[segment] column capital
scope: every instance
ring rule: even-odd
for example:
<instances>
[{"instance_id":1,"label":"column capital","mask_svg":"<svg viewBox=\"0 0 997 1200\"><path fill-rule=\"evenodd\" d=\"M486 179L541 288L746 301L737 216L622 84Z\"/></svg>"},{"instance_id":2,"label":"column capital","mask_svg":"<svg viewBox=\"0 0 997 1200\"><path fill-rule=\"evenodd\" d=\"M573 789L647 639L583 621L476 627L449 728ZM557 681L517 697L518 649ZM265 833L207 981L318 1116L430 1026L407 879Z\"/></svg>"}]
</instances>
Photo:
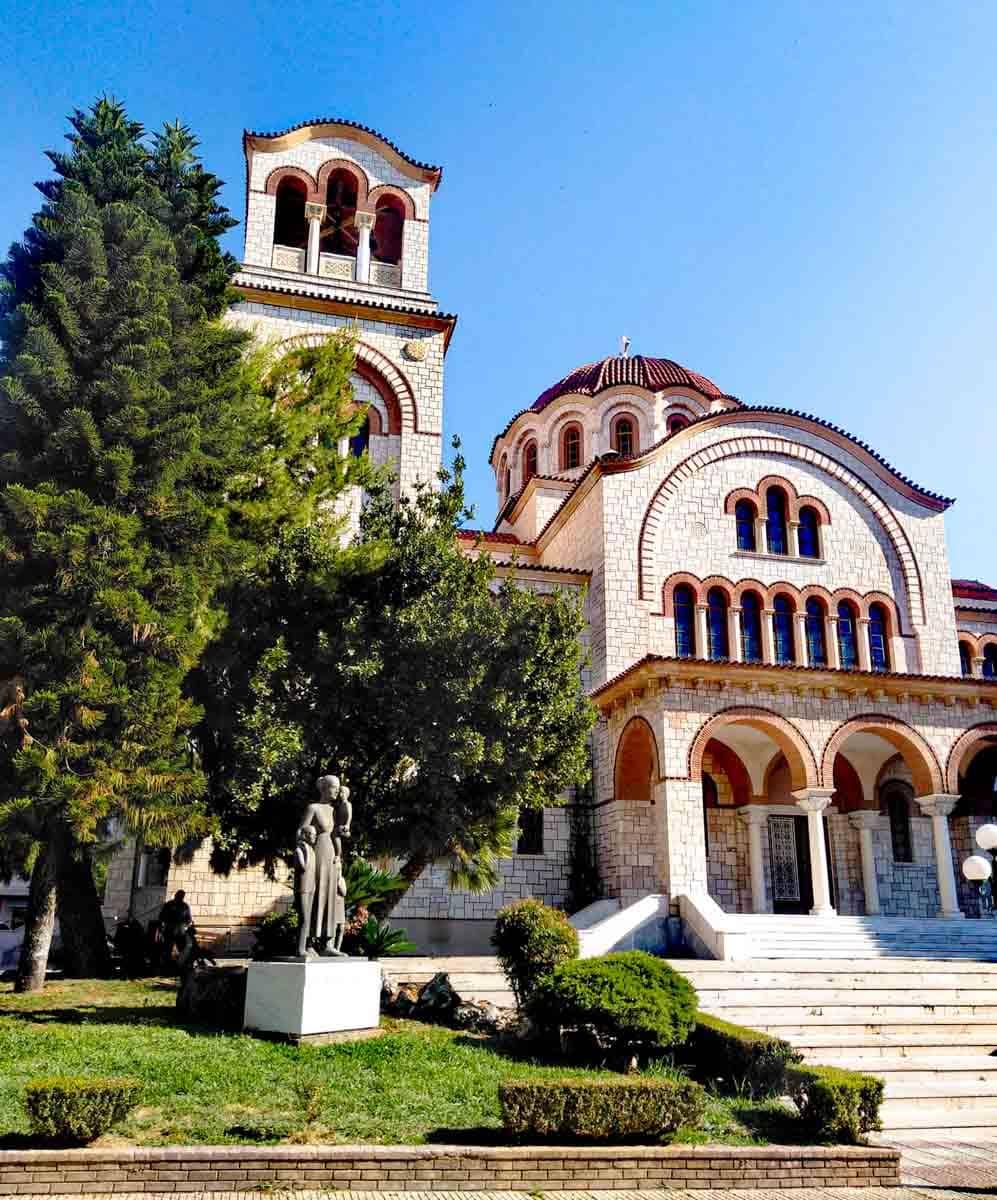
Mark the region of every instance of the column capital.
<instances>
[{"instance_id":1,"label":"column capital","mask_svg":"<svg viewBox=\"0 0 997 1200\"><path fill-rule=\"evenodd\" d=\"M354 223L358 229L373 229L376 219L376 213L359 209L354 213Z\"/></svg>"},{"instance_id":2,"label":"column capital","mask_svg":"<svg viewBox=\"0 0 997 1200\"><path fill-rule=\"evenodd\" d=\"M959 795L945 794L936 794L914 798L924 815L946 817L950 815L961 798Z\"/></svg>"},{"instance_id":3,"label":"column capital","mask_svg":"<svg viewBox=\"0 0 997 1200\"><path fill-rule=\"evenodd\" d=\"M835 789L806 788L792 793L797 805L806 812L820 813L826 809L835 793Z\"/></svg>"},{"instance_id":4,"label":"column capital","mask_svg":"<svg viewBox=\"0 0 997 1200\"><path fill-rule=\"evenodd\" d=\"M307 220L316 220L320 221L324 219L326 214L326 205L309 202L305 204L305 216Z\"/></svg>"},{"instance_id":5,"label":"column capital","mask_svg":"<svg viewBox=\"0 0 997 1200\"><path fill-rule=\"evenodd\" d=\"M749 805L741 807L737 811L738 817L744 824L749 826L756 825L761 825L766 822L769 814L767 805Z\"/></svg>"},{"instance_id":6,"label":"column capital","mask_svg":"<svg viewBox=\"0 0 997 1200\"><path fill-rule=\"evenodd\" d=\"M873 829L877 828L879 823L880 813L874 810L865 809L856 811L849 814L849 819L850 823L854 828L859 830L866 829Z\"/></svg>"}]
</instances>

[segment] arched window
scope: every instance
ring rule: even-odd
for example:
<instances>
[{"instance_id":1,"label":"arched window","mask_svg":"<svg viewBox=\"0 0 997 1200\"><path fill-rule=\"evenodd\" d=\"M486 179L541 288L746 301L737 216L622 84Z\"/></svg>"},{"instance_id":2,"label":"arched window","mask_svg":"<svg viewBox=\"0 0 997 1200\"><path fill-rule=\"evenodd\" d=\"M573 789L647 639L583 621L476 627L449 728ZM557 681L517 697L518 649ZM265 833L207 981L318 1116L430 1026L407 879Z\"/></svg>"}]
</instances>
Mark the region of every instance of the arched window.
<instances>
[{"instance_id":1,"label":"arched window","mask_svg":"<svg viewBox=\"0 0 997 1200\"><path fill-rule=\"evenodd\" d=\"M511 490L511 472L508 465L508 459L506 455L502 456L499 471L499 480L502 493L502 498L503 502L508 500Z\"/></svg>"},{"instance_id":2,"label":"arched window","mask_svg":"<svg viewBox=\"0 0 997 1200\"><path fill-rule=\"evenodd\" d=\"M882 806L889 818L893 858L895 862L910 863L914 862L910 806L910 798L907 789L901 785L891 785L883 797Z\"/></svg>"},{"instance_id":3,"label":"arched window","mask_svg":"<svg viewBox=\"0 0 997 1200\"><path fill-rule=\"evenodd\" d=\"M743 659L747 662L761 662L763 657L762 651L761 600L755 592L746 592L741 598L741 627Z\"/></svg>"},{"instance_id":4,"label":"arched window","mask_svg":"<svg viewBox=\"0 0 997 1200\"><path fill-rule=\"evenodd\" d=\"M320 248L322 252L352 257L356 252L358 237L355 221L357 202L357 180L351 172L344 169L337 169L330 174L326 190L326 216L321 233Z\"/></svg>"},{"instance_id":5,"label":"arched window","mask_svg":"<svg viewBox=\"0 0 997 1200\"><path fill-rule=\"evenodd\" d=\"M711 588L707 596L707 613L708 657L713 660L725 660L729 658L729 632L727 596L721 588Z\"/></svg>"},{"instance_id":6,"label":"arched window","mask_svg":"<svg viewBox=\"0 0 997 1200\"><path fill-rule=\"evenodd\" d=\"M961 670L962 676L972 676L972 670L973 650L969 643L963 641L958 642Z\"/></svg>"},{"instance_id":7,"label":"arched window","mask_svg":"<svg viewBox=\"0 0 997 1200\"><path fill-rule=\"evenodd\" d=\"M695 633L695 598L691 587L683 584L676 587L673 596L676 648L676 657L691 658L696 656Z\"/></svg>"},{"instance_id":8,"label":"arched window","mask_svg":"<svg viewBox=\"0 0 997 1200\"><path fill-rule=\"evenodd\" d=\"M369 417L365 417L364 421L359 431L350 438L349 445L350 454L356 457L360 457L368 450L371 428L371 423Z\"/></svg>"},{"instance_id":9,"label":"arched window","mask_svg":"<svg viewBox=\"0 0 997 1200\"><path fill-rule=\"evenodd\" d=\"M805 604L805 620L807 651L807 659L810 666L827 666L826 629L826 615L824 606L820 600L812 596Z\"/></svg>"},{"instance_id":10,"label":"arched window","mask_svg":"<svg viewBox=\"0 0 997 1200\"><path fill-rule=\"evenodd\" d=\"M673 434L687 427L690 423L689 418L682 414L674 414L668 418L666 427L668 434Z\"/></svg>"},{"instance_id":11,"label":"arched window","mask_svg":"<svg viewBox=\"0 0 997 1200\"><path fill-rule=\"evenodd\" d=\"M276 193L275 227L274 238L275 244L296 249L306 249L308 235L305 208L307 194L304 182L294 177L285 177L278 185Z\"/></svg>"},{"instance_id":12,"label":"arched window","mask_svg":"<svg viewBox=\"0 0 997 1200\"><path fill-rule=\"evenodd\" d=\"M710 851L709 838L709 822L708 815L710 808L718 808L718 790L715 780L705 771L702 776L702 795L705 850L707 859Z\"/></svg>"},{"instance_id":13,"label":"arched window","mask_svg":"<svg viewBox=\"0 0 997 1200\"><path fill-rule=\"evenodd\" d=\"M800 511L800 521L798 529L799 555L803 557L816 558L820 557L819 526L819 518L816 509L811 506L804 506Z\"/></svg>"},{"instance_id":14,"label":"arched window","mask_svg":"<svg viewBox=\"0 0 997 1200\"><path fill-rule=\"evenodd\" d=\"M754 504L750 500L742 499L735 504L735 514L737 549L744 551L756 551L756 512Z\"/></svg>"},{"instance_id":15,"label":"arched window","mask_svg":"<svg viewBox=\"0 0 997 1200\"><path fill-rule=\"evenodd\" d=\"M538 473L538 453L537 442L531 439L526 445L523 452L523 463L522 476L524 485Z\"/></svg>"},{"instance_id":16,"label":"arched window","mask_svg":"<svg viewBox=\"0 0 997 1200\"><path fill-rule=\"evenodd\" d=\"M629 417L619 417L615 423L613 430L612 446L621 456L633 456L637 450L637 440L634 420Z\"/></svg>"},{"instance_id":17,"label":"arched window","mask_svg":"<svg viewBox=\"0 0 997 1200\"><path fill-rule=\"evenodd\" d=\"M561 463L562 469L568 470L580 467L582 460L582 431L580 425L572 424L565 428L562 434L562 446Z\"/></svg>"},{"instance_id":18,"label":"arched window","mask_svg":"<svg viewBox=\"0 0 997 1200\"><path fill-rule=\"evenodd\" d=\"M389 264L397 264L401 261L404 223L404 209L400 200L393 196L385 196L377 200L375 222L370 241L372 257L376 261Z\"/></svg>"},{"instance_id":19,"label":"arched window","mask_svg":"<svg viewBox=\"0 0 997 1200\"><path fill-rule=\"evenodd\" d=\"M793 601L783 593L775 598L773 609L774 656L777 663L795 663L794 614Z\"/></svg>"},{"instance_id":20,"label":"arched window","mask_svg":"<svg viewBox=\"0 0 997 1200\"><path fill-rule=\"evenodd\" d=\"M767 492L766 500L767 514L767 529L768 549L769 553L784 555L788 553L787 529L787 500L786 493L779 487L770 487Z\"/></svg>"},{"instance_id":21,"label":"arched window","mask_svg":"<svg viewBox=\"0 0 997 1200\"><path fill-rule=\"evenodd\" d=\"M997 678L997 646L991 644L985 647L983 654L983 662L982 673L985 678Z\"/></svg>"},{"instance_id":22,"label":"arched window","mask_svg":"<svg viewBox=\"0 0 997 1200\"><path fill-rule=\"evenodd\" d=\"M842 669L856 669L859 663L856 630L856 613L853 605L847 601L840 601L837 607L837 634L840 665Z\"/></svg>"},{"instance_id":23,"label":"arched window","mask_svg":"<svg viewBox=\"0 0 997 1200\"><path fill-rule=\"evenodd\" d=\"M890 667L890 662L888 640L888 617L885 607L879 603L873 603L869 609L869 624L868 631L869 639L870 661L871 666L874 671L888 671Z\"/></svg>"}]
</instances>

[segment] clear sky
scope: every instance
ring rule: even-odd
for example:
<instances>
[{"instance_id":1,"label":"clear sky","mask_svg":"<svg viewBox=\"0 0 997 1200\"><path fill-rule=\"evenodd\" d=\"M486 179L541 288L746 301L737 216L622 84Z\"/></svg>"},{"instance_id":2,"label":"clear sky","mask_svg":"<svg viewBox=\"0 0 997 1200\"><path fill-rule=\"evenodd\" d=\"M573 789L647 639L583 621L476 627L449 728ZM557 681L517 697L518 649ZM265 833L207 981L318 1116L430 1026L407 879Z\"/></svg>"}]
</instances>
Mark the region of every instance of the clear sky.
<instances>
[{"instance_id":1,"label":"clear sky","mask_svg":"<svg viewBox=\"0 0 997 1200\"><path fill-rule=\"evenodd\" d=\"M41 150L59 143L66 113L107 90L148 126L179 116L199 132L207 165L229 182L225 199L237 217L243 212L242 129L276 130L309 117L340 116L372 125L414 157L445 166L432 214L431 283L443 309L460 315L447 366L447 426L464 439L478 524L491 525L495 493L486 459L492 438L509 416L576 365L613 353L625 332L635 352L674 358L747 401L801 409L841 425L926 488L959 498L947 517L952 573L997 582L994 494L997 465L997 70L997 4L900 2L702 3L481 2L171 3L0 1L4 186L0 194L0 239L15 238L38 203L31 182L48 174ZM234 230L230 249L241 253L241 230Z\"/></svg>"}]
</instances>

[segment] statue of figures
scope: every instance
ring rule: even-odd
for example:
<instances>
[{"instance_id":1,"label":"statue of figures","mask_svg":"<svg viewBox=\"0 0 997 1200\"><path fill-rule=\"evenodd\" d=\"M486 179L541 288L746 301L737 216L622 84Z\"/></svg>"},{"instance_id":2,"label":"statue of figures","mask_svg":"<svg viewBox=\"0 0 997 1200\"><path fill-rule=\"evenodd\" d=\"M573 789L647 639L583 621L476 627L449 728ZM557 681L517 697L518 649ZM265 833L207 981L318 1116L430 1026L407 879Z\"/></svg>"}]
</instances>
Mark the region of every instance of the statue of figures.
<instances>
[{"instance_id":1,"label":"statue of figures","mask_svg":"<svg viewBox=\"0 0 997 1200\"><path fill-rule=\"evenodd\" d=\"M318 954L326 956L339 956L345 925L345 881L343 875L342 839L349 835L352 810L348 800L349 792L336 775L326 775L317 780L320 801L308 805L302 817L297 837L295 896L300 917L298 955Z\"/></svg>"}]
</instances>

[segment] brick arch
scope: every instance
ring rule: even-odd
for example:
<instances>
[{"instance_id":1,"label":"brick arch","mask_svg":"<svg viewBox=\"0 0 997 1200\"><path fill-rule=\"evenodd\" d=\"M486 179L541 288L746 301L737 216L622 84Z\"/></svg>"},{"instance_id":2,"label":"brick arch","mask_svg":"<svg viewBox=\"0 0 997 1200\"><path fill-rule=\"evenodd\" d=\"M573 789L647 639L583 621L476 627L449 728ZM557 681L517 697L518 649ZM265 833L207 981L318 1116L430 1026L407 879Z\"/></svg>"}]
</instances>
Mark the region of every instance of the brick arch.
<instances>
[{"instance_id":1,"label":"brick arch","mask_svg":"<svg viewBox=\"0 0 997 1200\"><path fill-rule=\"evenodd\" d=\"M734 583L726 577L719 575L711 575L703 580L701 584L701 603L706 603L706 599L710 590L715 587L721 589L727 597L728 604L732 604L735 587Z\"/></svg>"},{"instance_id":2,"label":"brick arch","mask_svg":"<svg viewBox=\"0 0 997 1200\"><path fill-rule=\"evenodd\" d=\"M698 576L687 572L676 572L669 576L663 584L662 601L662 610L665 616L674 617L674 589L684 583L692 588L696 604L704 603L702 587L702 583Z\"/></svg>"},{"instance_id":3,"label":"brick arch","mask_svg":"<svg viewBox=\"0 0 997 1200\"><path fill-rule=\"evenodd\" d=\"M402 189L392 185L382 184L371 190L366 198L367 204L370 209L376 209L377 200L390 196L400 201L403 207L405 220L414 219L416 214L414 201L409 193Z\"/></svg>"},{"instance_id":4,"label":"brick arch","mask_svg":"<svg viewBox=\"0 0 997 1200\"><path fill-rule=\"evenodd\" d=\"M631 456L633 457L640 453L641 447L641 422L639 414L631 408L621 404L617 411L613 412L609 421L609 438L610 444L615 450L615 444L617 437L617 429L620 422L624 420L630 421L633 427L634 445Z\"/></svg>"},{"instance_id":5,"label":"brick arch","mask_svg":"<svg viewBox=\"0 0 997 1200\"><path fill-rule=\"evenodd\" d=\"M805 607L807 600L814 598L818 598L824 603L827 608L828 615L830 615L832 610L832 594L824 587L820 585L809 585L800 590L798 597L798 604L801 610Z\"/></svg>"},{"instance_id":6,"label":"brick arch","mask_svg":"<svg viewBox=\"0 0 997 1200\"><path fill-rule=\"evenodd\" d=\"M956 741L949 752L946 764L946 791L953 796L959 793L959 784L960 768L968 752L981 742L992 741L997 745L997 722L987 722L967 729Z\"/></svg>"},{"instance_id":7,"label":"brick arch","mask_svg":"<svg viewBox=\"0 0 997 1200\"><path fill-rule=\"evenodd\" d=\"M797 612L800 608L800 589L787 581L778 581L766 587L764 599L767 608L771 609L776 597L781 594L789 595L793 602Z\"/></svg>"},{"instance_id":8,"label":"brick arch","mask_svg":"<svg viewBox=\"0 0 997 1200\"><path fill-rule=\"evenodd\" d=\"M896 633L899 629L899 625L897 607L894 599L887 594L877 591L871 591L863 595L862 600L861 616L868 618L871 605L877 603L881 604L886 610L892 626L890 633Z\"/></svg>"},{"instance_id":9,"label":"brick arch","mask_svg":"<svg viewBox=\"0 0 997 1200\"><path fill-rule=\"evenodd\" d=\"M633 800L639 802L654 803L654 788L661 778L660 761L656 737L649 723L642 717L632 717L622 731L618 740L614 762L614 799L620 801ZM634 793L646 791L646 795Z\"/></svg>"},{"instance_id":10,"label":"brick arch","mask_svg":"<svg viewBox=\"0 0 997 1200\"><path fill-rule=\"evenodd\" d=\"M809 495L797 496L791 516L793 520L799 520L801 510L805 507L813 507L817 513L820 525L828 525L832 523L830 510L819 498Z\"/></svg>"},{"instance_id":11,"label":"brick arch","mask_svg":"<svg viewBox=\"0 0 997 1200\"><path fill-rule=\"evenodd\" d=\"M822 756L821 774L825 786L833 787L833 761L852 735L861 732L876 734L893 746L904 759L912 774L916 796L936 794L943 791L943 776L935 754L923 737L910 726L898 719L878 714L863 714L850 719L838 727L829 737Z\"/></svg>"},{"instance_id":12,"label":"brick arch","mask_svg":"<svg viewBox=\"0 0 997 1200\"><path fill-rule=\"evenodd\" d=\"M856 616L862 615L863 598L862 595L853 589L845 588L838 588L832 594L831 598L836 610L839 601L846 600L855 605Z\"/></svg>"},{"instance_id":13,"label":"brick arch","mask_svg":"<svg viewBox=\"0 0 997 1200\"><path fill-rule=\"evenodd\" d=\"M365 171L356 163L350 160L341 158L334 158L323 163L318 171L316 185L317 193L320 198L318 202L324 204L326 191L329 177L335 170L344 170L353 175L357 183L357 206L358 210L366 206L368 201L369 179Z\"/></svg>"},{"instance_id":14,"label":"brick arch","mask_svg":"<svg viewBox=\"0 0 997 1200\"><path fill-rule=\"evenodd\" d=\"M747 706L737 706L716 713L703 723L692 742L688 757L688 779L696 779L702 774L702 759L707 743L728 725L739 724L749 725L766 733L785 757L790 768L793 790L818 787L818 776L815 756L802 732L784 717L765 709Z\"/></svg>"},{"instance_id":15,"label":"brick arch","mask_svg":"<svg viewBox=\"0 0 997 1200\"><path fill-rule=\"evenodd\" d=\"M267 178L264 189L266 194L275 196L280 183L287 178L295 178L304 184L306 189L306 201L311 202L317 202L318 192L318 186L311 174L302 168L294 166L282 166L274 169Z\"/></svg>"},{"instance_id":16,"label":"brick arch","mask_svg":"<svg viewBox=\"0 0 997 1200\"><path fill-rule=\"evenodd\" d=\"M750 578L738 582L735 586L733 602L736 605L740 605L744 594L750 591L754 592L758 595L763 607L765 604L766 590L767 586L757 579Z\"/></svg>"},{"instance_id":17,"label":"brick arch","mask_svg":"<svg viewBox=\"0 0 997 1200\"><path fill-rule=\"evenodd\" d=\"M787 499L787 517L791 516L798 498L797 490L794 484L786 478L776 474L768 474L759 480L756 490L764 509L768 491L772 488L780 488L785 492Z\"/></svg>"},{"instance_id":18,"label":"brick arch","mask_svg":"<svg viewBox=\"0 0 997 1200\"><path fill-rule=\"evenodd\" d=\"M355 371L379 391L385 403L389 417L389 433L418 432L418 413L413 390L403 373L380 351L361 341L355 343ZM288 351L298 348L313 348L327 340L333 333L311 333L296 336L285 340L281 345L283 350ZM396 412L393 419L392 408Z\"/></svg>"},{"instance_id":19,"label":"brick arch","mask_svg":"<svg viewBox=\"0 0 997 1200\"><path fill-rule=\"evenodd\" d=\"M638 597L648 599L648 590L654 577L655 550L668 506L683 481L703 469L729 458L753 455L775 455L804 462L825 472L847 488L874 515L886 534L897 559L907 594L909 617L921 624L924 620L924 604L920 570L909 539L896 517L879 495L855 473L834 458L813 448L771 436L748 435L718 442L694 452L673 467L659 485L645 512L639 537L638 552Z\"/></svg>"},{"instance_id":20,"label":"brick arch","mask_svg":"<svg viewBox=\"0 0 997 1200\"><path fill-rule=\"evenodd\" d=\"M737 503L743 500L748 500L754 505L757 516L760 512L759 505L759 496L756 490L745 488L738 488L730 492L725 499L724 504L724 512L728 515L734 515Z\"/></svg>"}]
</instances>

